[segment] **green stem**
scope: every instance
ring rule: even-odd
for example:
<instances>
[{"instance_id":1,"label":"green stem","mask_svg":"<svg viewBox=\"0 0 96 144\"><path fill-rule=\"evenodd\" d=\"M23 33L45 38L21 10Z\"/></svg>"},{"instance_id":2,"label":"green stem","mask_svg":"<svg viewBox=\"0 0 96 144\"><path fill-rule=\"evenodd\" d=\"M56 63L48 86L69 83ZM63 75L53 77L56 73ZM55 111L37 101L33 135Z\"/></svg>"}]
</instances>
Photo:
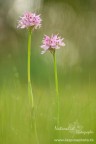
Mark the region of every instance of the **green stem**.
<instances>
[{"instance_id":1,"label":"green stem","mask_svg":"<svg viewBox=\"0 0 96 144\"><path fill-rule=\"evenodd\" d=\"M36 143L39 144L38 135L37 134L37 130L36 117L34 106L33 95L31 81L30 74L30 70L31 56L31 41L32 33L32 29L30 28L28 32L29 32L28 35L28 93L30 104L31 102L33 116L34 117L33 121L34 119L34 127L36 139Z\"/></svg>"},{"instance_id":2,"label":"green stem","mask_svg":"<svg viewBox=\"0 0 96 144\"><path fill-rule=\"evenodd\" d=\"M31 82L30 75L30 66L31 52L31 41L32 31L33 30L29 29L28 34L28 95L32 105L32 110L34 108L33 95Z\"/></svg>"},{"instance_id":3,"label":"green stem","mask_svg":"<svg viewBox=\"0 0 96 144\"><path fill-rule=\"evenodd\" d=\"M55 81L56 92L57 100L57 125L59 125L59 95L58 84L58 80L57 71L56 58L56 53L55 50L53 54L54 62L54 67Z\"/></svg>"}]
</instances>

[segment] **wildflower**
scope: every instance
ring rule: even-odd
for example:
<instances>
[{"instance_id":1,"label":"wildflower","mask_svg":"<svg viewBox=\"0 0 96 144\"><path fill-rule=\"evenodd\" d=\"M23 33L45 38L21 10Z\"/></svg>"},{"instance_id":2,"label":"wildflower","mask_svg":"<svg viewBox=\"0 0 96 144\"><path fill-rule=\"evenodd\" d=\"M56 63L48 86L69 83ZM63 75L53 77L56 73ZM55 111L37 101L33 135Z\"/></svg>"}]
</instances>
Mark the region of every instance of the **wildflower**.
<instances>
[{"instance_id":1,"label":"wildflower","mask_svg":"<svg viewBox=\"0 0 96 144\"><path fill-rule=\"evenodd\" d=\"M60 112L59 108L60 102L59 94L58 81L57 69L56 60L56 52L55 52L57 48L58 50L61 46L65 46L65 43L63 42L64 38L59 37L61 36L55 35L52 34L51 37L50 37L46 35L44 37L42 42L43 44L42 43L41 48L43 48L43 51L40 53L43 54L49 50L53 55L54 65L54 70L55 82L56 94L57 100L56 98L57 110L57 127L59 124L60 120L59 116L60 118L59 110Z\"/></svg>"},{"instance_id":2,"label":"wildflower","mask_svg":"<svg viewBox=\"0 0 96 144\"><path fill-rule=\"evenodd\" d=\"M18 20L18 24L17 28L21 28L22 29L27 28L31 28L36 29L41 27L41 21L42 21L40 17L40 15L36 15L35 13L27 12L25 12L22 17L21 16L19 22Z\"/></svg>"},{"instance_id":3,"label":"wildflower","mask_svg":"<svg viewBox=\"0 0 96 144\"><path fill-rule=\"evenodd\" d=\"M44 37L42 43L44 44L40 46L42 47L40 48L43 48L43 51L40 53L43 54L47 51L49 50L52 54L55 50L55 49L59 49L61 45L62 46L65 46L65 43L63 42L64 38L59 37L58 35L53 35L52 33L51 37L50 37L46 35Z\"/></svg>"}]
</instances>

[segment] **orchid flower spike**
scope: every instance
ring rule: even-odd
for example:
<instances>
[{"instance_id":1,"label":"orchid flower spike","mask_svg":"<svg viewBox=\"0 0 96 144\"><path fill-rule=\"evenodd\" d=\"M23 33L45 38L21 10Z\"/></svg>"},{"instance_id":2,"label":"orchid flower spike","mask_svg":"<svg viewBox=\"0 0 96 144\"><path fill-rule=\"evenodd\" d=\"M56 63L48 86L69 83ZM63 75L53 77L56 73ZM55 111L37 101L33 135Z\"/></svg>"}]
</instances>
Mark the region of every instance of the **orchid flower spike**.
<instances>
[{"instance_id":1,"label":"orchid flower spike","mask_svg":"<svg viewBox=\"0 0 96 144\"><path fill-rule=\"evenodd\" d=\"M28 28L37 29L41 27L41 21L42 21L40 17L40 15L36 15L35 13L27 12L25 12L21 18L20 16L20 20L18 22L17 28L22 28L20 29Z\"/></svg>"},{"instance_id":2,"label":"orchid flower spike","mask_svg":"<svg viewBox=\"0 0 96 144\"><path fill-rule=\"evenodd\" d=\"M58 50L61 46L65 46L65 43L63 42L64 38L62 38L59 36L57 35L59 34L55 35L52 34L51 37L50 37L46 35L44 37L42 42L43 44L42 43L41 48L43 48L43 51L40 53L43 54L49 50L51 53L54 53L57 48Z\"/></svg>"}]
</instances>

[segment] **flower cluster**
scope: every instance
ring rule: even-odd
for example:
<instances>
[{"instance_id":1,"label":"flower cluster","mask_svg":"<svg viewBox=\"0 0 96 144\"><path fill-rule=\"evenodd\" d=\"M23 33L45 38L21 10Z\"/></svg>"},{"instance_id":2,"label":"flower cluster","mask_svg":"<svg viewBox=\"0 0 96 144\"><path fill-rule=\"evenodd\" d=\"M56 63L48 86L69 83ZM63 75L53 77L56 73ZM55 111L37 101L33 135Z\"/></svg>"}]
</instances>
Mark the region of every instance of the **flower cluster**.
<instances>
[{"instance_id":1,"label":"flower cluster","mask_svg":"<svg viewBox=\"0 0 96 144\"><path fill-rule=\"evenodd\" d=\"M18 22L17 28L21 28L22 29L27 28L27 29L29 28L36 29L41 27L41 23L42 19L41 20L40 15L36 15L35 13L27 12L25 12ZM42 50L41 54L45 54L44 53L49 50L51 53L54 53L57 48L58 50L61 46L65 46L65 43L63 42L64 38L62 38L59 36L57 35L59 34L55 35L51 34L53 35L49 36L45 35L42 42L43 44L42 43L41 48L43 48L43 52Z\"/></svg>"},{"instance_id":2,"label":"flower cluster","mask_svg":"<svg viewBox=\"0 0 96 144\"><path fill-rule=\"evenodd\" d=\"M42 27L41 26L41 21L42 21L40 17L40 15L36 15L35 13L27 12L26 11L22 17L20 17L20 21L19 19L17 28L21 28L21 29L33 27L31 28L35 29Z\"/></svg>"},{"instance_id":3,"label":"flower cluster","mask_svg":"<svg viewBox=\"0 0 96 144\"><path fill-rule=\"evenodd\" d=\"M59 49L61 45L62 46L65 46L65 43L63 41L64 38L59 37L58 35L53 35L53 33L51 37L50 37L46 35L45 35L42 42L43 42L43 45L41 45L41 48L43 48L43 51L40 53L43 54L47 51L50 50L48 51L53 52L56 50L54 49Z\"/></svg>"}]
</instances>

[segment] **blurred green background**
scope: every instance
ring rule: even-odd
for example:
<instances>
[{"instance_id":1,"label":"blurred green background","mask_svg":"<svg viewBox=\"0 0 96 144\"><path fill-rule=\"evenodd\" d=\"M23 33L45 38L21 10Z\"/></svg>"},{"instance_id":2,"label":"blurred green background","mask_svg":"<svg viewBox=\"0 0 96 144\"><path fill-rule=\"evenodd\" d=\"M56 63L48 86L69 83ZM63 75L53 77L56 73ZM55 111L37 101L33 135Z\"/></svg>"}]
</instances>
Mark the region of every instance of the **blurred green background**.
<instances>
[{"instance_id":1,"label":"blurred green background","mask_svg":"<svg viewBox=\"0 0 96 144\"><path fill-rule=\"evenodd\" d=\"M27 37L28 35L27 30L17 30L17 21L24 12L29 10L33 12L40 13L43 20L41 29L34 31L32 35L31 76L32 83L33 87L34 99L36 105L37 111L36 116L38 136L40 144L47 144L60 143L58 142L54 142L54 139L58 138L57 133L55 129L55 122L56 118L55 111L56 107L55 102L55 93L54 78L53 61L52 57L50 53L46 53L45 55L41 55L41 50L40 46L44 34L51 35L52 33L56 34L59 33L64 39L66 46L57 51L57 56L58 76L59 80L60 102L60 127L67 127L71 124L75 123L82 126L84 131L92 131L95 133L83 135L85 134L74 135L67 131L62 131L59 138L63 139L67 138L92 139L95 141L89 143L95 143L96 133L96 0L27 0L0 0L0 144L36 144L36 140L32 123L32 119L30 115L30 110L27 93ZM59 142L67 144L69 142ZM85 144L89 142L80 142ZM74 144L79 142L73 142Z\"/></svg>"}]
</instances>

